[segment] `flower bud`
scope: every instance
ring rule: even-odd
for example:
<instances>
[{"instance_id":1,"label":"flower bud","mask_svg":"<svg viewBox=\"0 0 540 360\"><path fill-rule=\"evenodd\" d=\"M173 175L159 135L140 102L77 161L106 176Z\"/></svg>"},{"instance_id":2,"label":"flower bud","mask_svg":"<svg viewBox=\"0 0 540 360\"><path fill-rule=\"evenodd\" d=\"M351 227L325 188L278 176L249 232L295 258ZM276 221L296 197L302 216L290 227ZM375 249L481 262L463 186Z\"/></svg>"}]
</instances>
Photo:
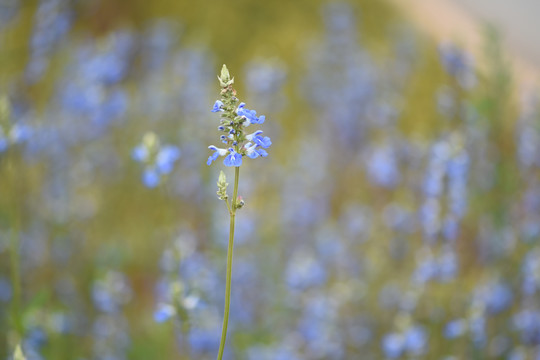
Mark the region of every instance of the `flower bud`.
<instances>
[{"instance_id":1,"label":"flower bud","mask_svg":"<svg viewBox=\"0 0 540 360\"><path fill-rule=\"evenodd\" d=\"M142 143L147 149L151 151L159 147L159 140L158 136L154 133L152 132L148 132L143 136Z\"/></svg>"},{"instance_id":2,"label":"flower bud","mask_svg":"<svg viewBox=\"0 0 540 360\"><path fill-rule=\"evenodd\" d=\"M219 82L222 87L226 87L234 83L234 78L232 79L230 78L230 74L225 64L224 64L222 68L220 76L218 78Z\"/></svg>"},{"instance_id":3,"label":"flower bud","mask_svg":"<svg viewBox=\"0 0 540 360\"><path fill-rule=\"evenodd\" d=\"M243 200L242 196L238 196L238 198L236 200L236 209L240 209L241 208L245 205L245 201Z\"/></svg>"},{"instance_id":4,"label":"flower bud","mask_svg":"<svg viewBox=\"0 0 540 360\"><path fill-rule=\"evenodd\" d=\"M229 71L228 70L225 64L224 64L221 71L221 79L225 82L229 81L230 77Z\"/></svg>"},{"instance_id":5,"label":"flower bud","mask_svg":"<svg viewBox=\"0 0 540 360\"><path fill-rule=\"evenodd\" d=\"M220 200L224 200L228 199L227 190L228 184L226 181L226 177L224 172L220 170L220 172L217 183L218 190L217 193L218 197Z\"/></svg>"}]
</instances>

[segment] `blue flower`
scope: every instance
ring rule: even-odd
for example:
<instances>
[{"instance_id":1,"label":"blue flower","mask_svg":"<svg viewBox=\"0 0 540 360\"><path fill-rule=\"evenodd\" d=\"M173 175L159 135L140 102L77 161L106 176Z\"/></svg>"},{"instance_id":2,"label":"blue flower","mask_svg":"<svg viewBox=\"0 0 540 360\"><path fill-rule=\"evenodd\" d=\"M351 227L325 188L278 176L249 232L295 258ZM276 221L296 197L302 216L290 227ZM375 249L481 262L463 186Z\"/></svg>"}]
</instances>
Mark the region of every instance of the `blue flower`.
<instances>
[{"instance_id":1,"label":"blue flower","mask_svg":"<svg viewBox=\"0 0 540 360\"><path fill-rule=\"evenodd\" d=\"M142 142L133 149L131 155L134 160L138 162L143 163L145 167L142 176L142 181L146 187L153 188L158 186L161 182L161 177L173 171L175 161L177 161L180 156L180 151L176 146L168 145L160 146L159 139L154 133L147 133L143 138Z\"/></svg>"},{"instance_id":2,"label":"blue flower","mask_svg":"<svg viewBox=\"0 0 540 360\"><path fill-rule=\"evenodd\" d=\"M462 87L466 89L469 89L475 86L476 82L476 77L474 69L474 61L470 54L460 49L452 43L443 43L438 46L442 64L448 74L456 78Z\"/></svg>"},{"instance_id":3,"label":"blue flower","mask_svg":"<svg viewBox=\"0 0 540 360\"><path fill-rule=\"evenodd\" d=\"M212 112L225 112L221 117L221 125L217 127L220 132L220 142L227 144L226 149L220 149L212 145L208 148L214 151L208 158L207 162L208 166L220 156L225 156L224 165L238 167L242 164L242 159L245 155L251 158L264 157L269 156L265 149L267 149L273 144L270 138L262 135L263 131L259 130L250 134L244 133L244 128L252 124L262 124L265 120L265 116L257 116L257 111L246 108L243 102L237 106L231 104L236 104L238 100L235 96L235 91L231 88L232 81L225 66L219 79L223 89L221 90L222 99L215 101Z\"/></svg>"},{"instance_id":4,"label":"blue flower","mask_svg":"<svg viewBox=\"0 0 540 360\"><path fill-rule=\"evenodd\" d=\"M225 158L224 163L225 166L234 166L236 167L241 166L242 162L242 155L234 151L234 149L230 148L229 150L230 154Z\"/></svg>"},{"instance_id":5,"label":"blue flower","mask_svg":"<svg viewBox=\"0 0 540 360\"><path fill-rule=\"evenodd\" d=\"M394 151L391 147L385 145L372 149L366 165L369 179L374 183L382 187L391 188L396 186L400 180L400 174L398 160Z\"/></svg>"},{"instance_id":6,"label":"blue flower","mask_svg":"<svg viewBox=\"0 0 540 360\"><path fill-rule=\"evenodd\" d=\"M409 328L405 334L405 345L409 353L416 354L414 355L419 355L424 352L425 348L427 344L427 336L425 330L420 326L414 326Z\"/></svg>"},{"instance_id":7,"label":"blue flower","mask_svg":"<svg viewBox=\"0 0 540 360\"><path fill-rule=\"evenodd\" d=\"M143 144L136 146L132 151L132 158L137 161L140 162L144 162L148 160L149 155L148 150Z\"/></svg>"},{"instance_id":8,"label":"blue flower","mask_svg":"<svg viewBox=\"0 0 540 360\"><path fill-rule=\"evenodd\" d=\"M214 105L211 111L214 112L216 112L223 111L222 107L224 106L223 102L219 100L217 100Z\"/></svg>"},{"instance_id":9,"label":"blue flower","mask_svg":"<svg viewBox=\"0 0 540 360\"><path fill-rule=\"evenodd\" d=\"M487 285L484 289L480 290L479 295L483 301L486 307L487 312L491 314L496 314L501 312L511 306L514 299L514 294L512 290L509 286L505 284L500 282L495 282Z\"/></svg>"},{"instance_id":10,"label":"blue flower","mask_svg":"<svg viewBox=\"0 0 540 360\"><path fill-rule=\"evenodd\" d=\"M154 313L154 320L159 323L165 322L166 321L173 317L176 313L176 311L174 307L168 304L163 304L163 303L158 305L158 307Z\"/></svg>"},{"instance_id":11,"label":"blue flower","mask_svg":"<svg viewBox=\"0 0 540 360\"><path fill-rule=\"evenodd\" d=\"M405 340L402 334L396 333L391 333L386 335L385 335L382 341L382 347L386 357L391 358L391 359L400 357L404 350L405 346Z\"/></svg>"},{"instance_id":12,"label":"blue flower","mask_svg":"<svg viewBox=\"0 0 540 360\"><path fill-rule=\"evenodd\" d=\"M256 152L262 157L267 157L268 155L268 154L264 149L258 148L257 147Z\"/></svg>"},{"instance_id":13,"label":"blue flower","mask_svg":"<svg viewBox=\"0 0 540 360\"><path fill-rule=\"evenodd\" d=\"M254 159L260 156L264 157L268 156L268 153L263 149L258 147L258 145L256 144L247 143L245 146L246 151L246 155L251 158Z\"/></svg>"},{"instance_id":14,"label":"blue flower","mask_svg":"<svg viewBox=\"0 0 540 360\"><path fill-rule=\"evenodd\" d=\"M20 143L29 139L31 136L32 128L31 130L30 126L19 123L15 123L12 127L9 133L9 136L12 142L16 144Z\"/></svg>"},{"instance_id":15,"label":"blue flower","mask_svg":"<svg viewBox=\"0 0 540 360\"><path fill-rule=\"evenodd\" d=\"M263 148L267 148L271 146L272 143L270 138L268 137L263 137L259 135L263 133L263 130L259 130L251 134L245 136L248 141L252 141L257 145L258 145Z\"/></svg>"},{"instance_id":16,"label":"blue flower","mask_svg":"<svg viewBox=\"0 0 540 360\"><path fill-rule=\"evenodd\" d=\"M285 277L287 285L292 289L304 290L316 286L323 285L327 280L328 276L324 266L320 263L316 257L308 253L299 252L299 253L293 255L288 264L285 270Z\"/></svg>"},{"instance_id":17,"label":"blue flower","mask_svg":"<svg viewBox=\"0 0 540 360\"><path fill-rule=\"evenodd\" d=\"M457 320L450 321L450 322L446 324L444 331L444 335L446 338L453 339L462 336L467 330L467 324L465 320L461 319L457 319Z\"/></svg>"},{"instance_id":18,"label":"blue flower","mask_svg":"<svg viewBox=\"0 0 540 360\"><path fill-rule=\"evenodd\" d=\"M156 165L162 174L167 174L171 172L173 168L174 163L180 156L180 150L176 146L170 145L164 145L160 150L156 158Z\"/></svg>"},{"instance_id":19,"label":"blue flower","mask_svg":"<svg viewBox=\"0 0 540 360\"><path fill-rule=\"evenodd\" d=\"M217 156L223 156L227 155L228 151L229 150L218 148L213 145L212 145L208 147L208 148L215 151L212 155L210 155L207 161L207 165L209 165L219 157Z\"/></svg>"},{"instance_id":20,"label":"blue flower","mask_svg":"<svg viewBox=\"0 0 540 360\"><path fill-rule=\"evenodd\" d=\"M256 111L245 108L245 103L241 103L238 107L236 112L238 116L245 118L244 126L248 126L251 124L260 124L264 123L265 119L265 118L264 114L259 117L256 116Z\"/></svg>"},{"instance_id":21,"label":"blue flower","mask_svg":"<svg viewBox=\"0 0 540 360\"><path fill-rule=\"evenodd\" d=\"M160 183L161 177L159 173L155 167L151 166L148 166L144 171L142 176L142 180L145 186L149 188L153 188L159 185Z\"/></svg>"}]
</instances>

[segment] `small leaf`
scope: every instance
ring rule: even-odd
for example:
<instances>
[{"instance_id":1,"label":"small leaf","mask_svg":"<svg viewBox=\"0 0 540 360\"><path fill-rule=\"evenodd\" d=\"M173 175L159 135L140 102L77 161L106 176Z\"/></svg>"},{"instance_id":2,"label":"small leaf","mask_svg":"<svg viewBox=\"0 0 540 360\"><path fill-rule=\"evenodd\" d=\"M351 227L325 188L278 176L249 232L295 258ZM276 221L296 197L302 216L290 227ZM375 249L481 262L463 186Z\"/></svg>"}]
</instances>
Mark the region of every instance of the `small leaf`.
<instances>
[{"instance_id":1,"label":"small leaf","mask_svg":"<svg viewBox=\"0 0 540 360\"><path fill-rule=\"evenodd\" d=\"M224 172L222 171L221 170L218 178L218 182L217 183L218 187L220 187L228 185L226 182L226 176Z\"/></svg>"}]
</instances>

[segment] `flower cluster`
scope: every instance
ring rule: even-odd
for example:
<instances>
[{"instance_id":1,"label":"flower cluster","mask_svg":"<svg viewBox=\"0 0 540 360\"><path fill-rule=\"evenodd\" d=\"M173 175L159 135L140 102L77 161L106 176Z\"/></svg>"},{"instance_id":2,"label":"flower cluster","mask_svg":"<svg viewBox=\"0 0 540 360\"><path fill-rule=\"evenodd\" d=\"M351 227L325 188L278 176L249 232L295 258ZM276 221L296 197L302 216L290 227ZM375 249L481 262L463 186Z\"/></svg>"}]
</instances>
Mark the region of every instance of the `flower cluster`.
<instances>
[{"instance_id":1,"label":"flower cluster","mask_svg":"<svg viewBox=\"0 0 540 360\"><path fill-rule=\"evenodd\" d=\"M249 134L245 134L245 129L252 124L262 124L266 120L264 115L258 116L255 110L247 109L244 102L237 105L239 101L236 96L236 92L232 86L234 82L234 78L231 79L227 68L224 64L220 75L218 78L222 87L221 94L221 100L216 101L211 111L221 113L221 124L217 129L223 133L220 137L222 143L226 144L226 148L219 148L213 145L208 147L215 152L208 159L207 164L209 165L220 156L226 156L223 163L227 166L232 166L236 167L241 166L243 157L247 156L251 158L264 157L268 156L266 149L272 144L270 138L262 135L263 131L259 130Z\"/></svg>"},{"instance_id":2,"label":"flower cluster","mask_svg":"<svg viewBox=\"0 0 540 360\"><path fill-rule=\"evenodd\" d=\"M133 149L132 154L133 159L144 164L146 166L142 176L142 180L145 186L152 188L158 186L161 182L162 177L168 174L173 170L174 164L180 156L180 151L176 146L170 145L160 145L159 139L156 134L151 132L144 135L141 143Z\"/></svg>"}]
</instances>

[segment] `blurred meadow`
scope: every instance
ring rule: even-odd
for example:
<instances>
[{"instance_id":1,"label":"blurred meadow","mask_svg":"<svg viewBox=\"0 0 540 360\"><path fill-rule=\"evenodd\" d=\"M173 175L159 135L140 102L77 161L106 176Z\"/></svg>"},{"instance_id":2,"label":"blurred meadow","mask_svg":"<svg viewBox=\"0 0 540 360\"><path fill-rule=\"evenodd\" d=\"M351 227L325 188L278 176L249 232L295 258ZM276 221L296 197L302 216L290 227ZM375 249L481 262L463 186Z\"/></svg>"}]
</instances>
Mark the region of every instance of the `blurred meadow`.
<instances>
[{"instance_id":1,"label":"blurred meadow","mask_svg":"<svg viewBox=\"0 0 540 360\"><path fill-rule=\"evenodd\" d=\"M244 161L239 191L247 203L237 214L231 309L225 358L253 360L350 359L540 359L540 111L537 92L519 92L496 29L486 27L483 59L475 59L457 43L438 43L416 29L393 6L379 0L329 2L321 0L271 1L228 0L224 1L0 0L0 359L10 359L19 342L27 360L211 359L216 356L221 330L229 217L225 205L216 198L216 182L220 168L232 179L233 171L218 162L207 167L208 145L219 145L218 117L210 111L219 94L218 72L226 62L241 99L266 117L265 132L273 141L268 158ZM139 162L134 151L148 132L156 134L164 155L161 164Z\"/></svg>"}]
</instances>

